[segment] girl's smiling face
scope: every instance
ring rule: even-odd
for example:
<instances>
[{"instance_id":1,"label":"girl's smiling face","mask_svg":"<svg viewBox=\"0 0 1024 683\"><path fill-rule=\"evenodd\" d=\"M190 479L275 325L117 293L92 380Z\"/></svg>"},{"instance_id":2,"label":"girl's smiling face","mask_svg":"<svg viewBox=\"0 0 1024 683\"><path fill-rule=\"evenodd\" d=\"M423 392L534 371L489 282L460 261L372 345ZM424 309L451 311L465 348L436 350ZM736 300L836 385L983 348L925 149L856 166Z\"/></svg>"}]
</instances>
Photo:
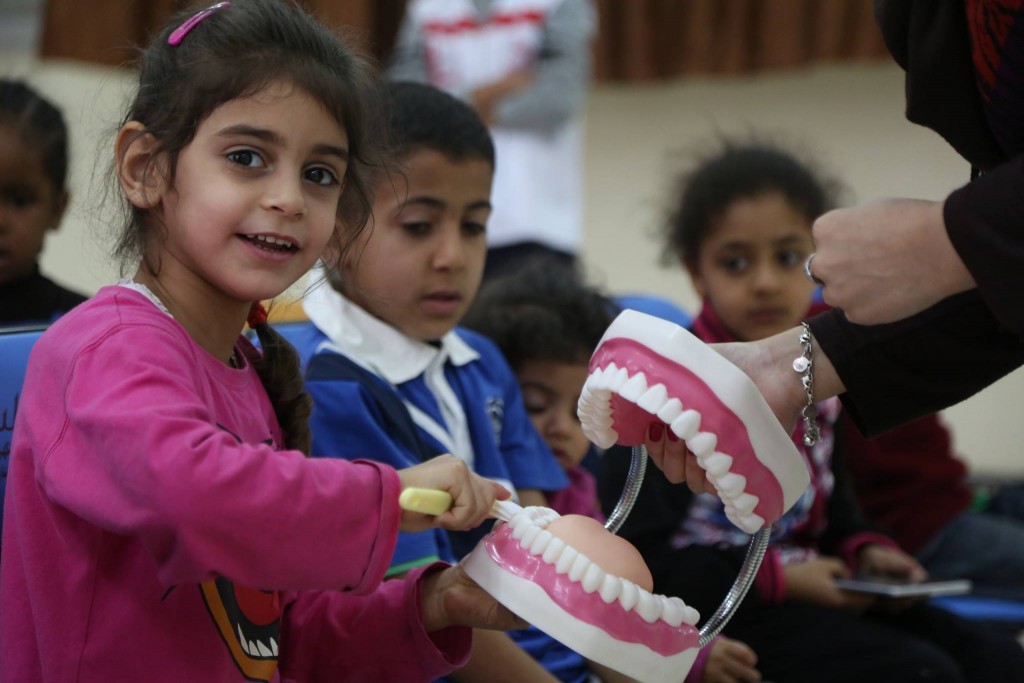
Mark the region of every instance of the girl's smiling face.
<instances>
[{"instance_id":1,"label":"girl's smiling face","mask_svg":"<svg viewBox=\"0 0 1024 683\"><path fill-rule=\"evenodd\" d=\"M274 82L255 94L225 102L201 122L192 141L179 153L172 186L162 172L154 188L144 196L157 220L166 228L163 239L155 245L161 285L168 290L226 297L243 303L276 297L311 268L334 234L348 158L347 133L312 95L287 83Z\"/></svg>"},{"instance_id":2,"label":"girl's smiling face","mask_svg":"<svg viewBox=\"0 0 1024 683\"><path fill-rule=\"evenodd\" d=\"M577 407L581 390L588 377L588 366L586 362L575 364L556 361L531 360L523 362L516 374L519 381L525 406L532 423L550 448L563 468L567 470L579 465L588 453L590 442L583 433L577 413Z\"/></svg>"},{"instance_id":3,"label":"girl's smiling face","mask_svg":"<svg viewBox=\"0 0 1024 683\"><path fill-rule=\"evenodd\" d=\"M740 199L731 204L718 219L700 247L695 261L686 265L698 293L709 302L730 332L740 341L752 341L767 337L797 325L806 313L811 303L814 287L803 274L803 264L814 248L810 221L778 192L770 192L753 197Z\"/></svg>"}]
</instances>

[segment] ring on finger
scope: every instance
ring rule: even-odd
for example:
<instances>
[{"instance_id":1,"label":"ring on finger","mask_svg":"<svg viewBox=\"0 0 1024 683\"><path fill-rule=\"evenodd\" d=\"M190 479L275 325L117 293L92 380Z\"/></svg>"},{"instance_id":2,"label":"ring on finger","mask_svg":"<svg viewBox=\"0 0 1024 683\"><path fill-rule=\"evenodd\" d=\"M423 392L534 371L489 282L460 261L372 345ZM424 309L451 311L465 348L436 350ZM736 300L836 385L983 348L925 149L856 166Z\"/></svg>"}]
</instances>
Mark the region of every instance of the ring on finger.
<instances>
[{"instance_id":1,"label":"ring on finger","mask_svg":"<svg viewBox=\"0 0 1024 683\"><path fill-rule=\"evenodd\" d=\"M816 285L824 285L824 282L813 274L811 267L812 267L812 262L815 256L815 253L811 253L805 261L803 270L807 280Z\"/></svg>"}]
</instances>

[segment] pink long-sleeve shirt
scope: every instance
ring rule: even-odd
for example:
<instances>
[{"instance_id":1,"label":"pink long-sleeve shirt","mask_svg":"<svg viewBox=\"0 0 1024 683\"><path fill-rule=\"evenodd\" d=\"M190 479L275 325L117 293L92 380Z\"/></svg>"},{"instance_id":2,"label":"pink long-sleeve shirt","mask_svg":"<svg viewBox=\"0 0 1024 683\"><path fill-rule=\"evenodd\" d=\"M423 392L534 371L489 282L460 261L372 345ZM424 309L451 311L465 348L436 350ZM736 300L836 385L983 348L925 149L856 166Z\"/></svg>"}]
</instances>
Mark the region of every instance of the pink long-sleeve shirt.
<instances>
[{"instance_id":1,"label":"pink long-sleeve shirt","mask_svg":"<svg viewBox=\"0 0 1024 683\"><path fill-rule=\"evenodd\" d=\"M33 349L16 419L5 506L0 581L0 679L13 682L129 681L174 682L429 680L449 672L468 657L469 632L459 628L425 634L419 612L420 575L380 585L395 544L399 521L397 473L384 465L330 458L308 459L299 452L280 450L281 434L265 391L252 368L232 369L208 354L173 320L136 291L110 286L53 325Z\"/></svg>"}]
</instances>

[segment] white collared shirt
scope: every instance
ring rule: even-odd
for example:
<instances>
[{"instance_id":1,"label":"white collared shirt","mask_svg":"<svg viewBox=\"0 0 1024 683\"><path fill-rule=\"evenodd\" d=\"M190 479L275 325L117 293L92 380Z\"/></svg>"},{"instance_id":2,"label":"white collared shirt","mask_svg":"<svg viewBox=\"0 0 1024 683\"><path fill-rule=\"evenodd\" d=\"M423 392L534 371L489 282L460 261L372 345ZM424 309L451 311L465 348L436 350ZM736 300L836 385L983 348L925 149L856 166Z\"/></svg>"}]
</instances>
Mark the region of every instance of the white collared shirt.
<instances>
[{"instance_id":1,"label":"white collared shirt","mask_svg":"<svg viewBox=\"0 0 1024 683\"><path fill-rule=\"evenodd\" d=\"M416 425L432 436L451 453L462 459L472 468L474 463L474 451L463 406L445 378L444 369L447 361L458 367L478 359L480 355L452 330L444 335L436 345L413 339L393 326L375 317L328 285L321 272L315 279L321 283L309 291L303 300L303 308L308 318L329 338L314 351L328 350L342 354L395 387L421 375L437 402L444 420L444 425L410 402L403 400Z\"/></svg>"}]
</instances>

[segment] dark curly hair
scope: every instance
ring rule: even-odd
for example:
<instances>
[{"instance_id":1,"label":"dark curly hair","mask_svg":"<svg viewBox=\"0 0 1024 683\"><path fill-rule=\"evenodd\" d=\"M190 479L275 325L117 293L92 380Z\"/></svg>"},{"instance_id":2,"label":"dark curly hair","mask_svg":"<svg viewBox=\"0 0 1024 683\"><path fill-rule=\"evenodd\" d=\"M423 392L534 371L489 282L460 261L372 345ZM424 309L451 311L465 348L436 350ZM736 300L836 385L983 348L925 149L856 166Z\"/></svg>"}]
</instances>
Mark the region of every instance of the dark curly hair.
<instances>
[{"instance_id":1,"label":"dark curly hair","mask_svg":"<svg viewBox=\"0 0 1024 683\"><path fill-rule=\"evenodd\" d=\"M480 292L472 308L463 320L462 325L485 335L495 342L513 369L518 370L526 361L550 361L574 364L586 363L618 310L614 303L599 290L584 283L576 270L553 261L540 260L514 273L487 282Z\"/></svg>"},{"instance_id":2,"label":"dark curly hair","mask_svg":"<svg viewBox=\"0 0 1024 683\"><path fill-rule=\"evenodd\" d=\"M824 213L836 207L844 191L843 184L818 170L814 162L800 159L797 155L769 142L755 140L737 141L725 139L715 151L698 159L692 169L681 174L675 184L677 196L663 225L664 263L679 262L691 263L716 222L735 201L778 191L811 223Z\"/></svg>"}]
</instances>

